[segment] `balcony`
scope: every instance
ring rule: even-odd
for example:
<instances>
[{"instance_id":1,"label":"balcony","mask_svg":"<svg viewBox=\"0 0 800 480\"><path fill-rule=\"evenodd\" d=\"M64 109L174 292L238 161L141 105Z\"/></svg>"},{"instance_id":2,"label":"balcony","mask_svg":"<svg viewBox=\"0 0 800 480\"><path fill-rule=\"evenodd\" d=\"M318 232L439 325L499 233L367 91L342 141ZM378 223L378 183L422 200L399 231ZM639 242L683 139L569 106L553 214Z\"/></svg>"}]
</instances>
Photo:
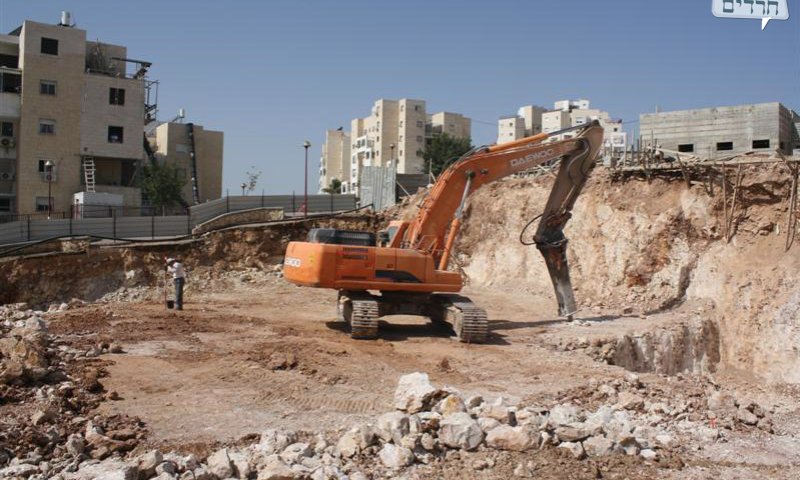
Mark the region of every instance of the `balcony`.
<instances>
[{"instance_id":1,"label":"balcony","mask_svg":"<svg viewBox=\"0 0 800 480\"><path fill-rule=\"evenodd\" d=\"M17 69L13 69L5 67L0 67L0 116L5 117L11 117L18 118L20 115L21 72Z\"/></svg>"}]
</instances>

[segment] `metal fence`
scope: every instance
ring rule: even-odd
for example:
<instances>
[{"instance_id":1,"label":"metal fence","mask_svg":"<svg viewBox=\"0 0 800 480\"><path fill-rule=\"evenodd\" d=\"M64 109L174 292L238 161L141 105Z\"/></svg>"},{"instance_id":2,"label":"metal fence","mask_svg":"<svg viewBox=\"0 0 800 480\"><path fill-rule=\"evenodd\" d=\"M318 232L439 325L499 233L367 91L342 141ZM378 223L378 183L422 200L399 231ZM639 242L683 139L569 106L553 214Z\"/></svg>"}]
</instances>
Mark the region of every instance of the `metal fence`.
<instances>
[{"instance_id":1,"label":"metal fence","mask_svg":"<svg viewBox=\"0 0 800 480\"><path fill-rule=\"evenodd\" d=\"M122 210L119 215L114 207L107 211L108 216L88 218L76 218L75 212L53 212L48 219L46 213L17 216L11 221L0 224L0 245L5 244L44 240L51 238L88 235L100 237L127 239L169 237L188 235L195 226L227 213L263 207L282 207L287 217L297 217L306 213L310 214L331 213L355 209L356 199L354 195L309 195L307 209L302 196L286 195L273 195L269 196L230 196L188 208L189 215L155 209Z\"/></svg>"}]
</instances>

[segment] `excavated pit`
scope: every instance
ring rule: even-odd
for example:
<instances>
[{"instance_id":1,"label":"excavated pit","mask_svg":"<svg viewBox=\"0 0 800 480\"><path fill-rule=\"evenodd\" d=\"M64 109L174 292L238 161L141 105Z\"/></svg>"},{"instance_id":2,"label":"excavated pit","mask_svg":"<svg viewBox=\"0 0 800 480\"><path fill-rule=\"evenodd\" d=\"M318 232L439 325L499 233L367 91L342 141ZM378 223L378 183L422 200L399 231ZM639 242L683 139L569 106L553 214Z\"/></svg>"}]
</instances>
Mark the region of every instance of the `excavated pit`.
<instances>
[{"instance_id":1,"label":"excavated pit","mask_svg":"<svg viewBox=\"0 0 800 480\"><path fill-rule=\"evenodd\" d=\"M800 383L800 358L794 346L800 342L797 313L800 309L798 246L784 252L789 178L785 166L746 167L738 204L731 223L731 241L725 241L722 190L717 184L712 194L700 180L688 188L681 178L654 178L650 183L643 180L613 181L608 173L598 170L579 200L565 232L569 240L568 257L580 309L609 311L612 316L631 311L642 317L627 331L601 341L612 354L597 357L636 372L679 373L708 373L726 369L748 373L764 381L776 383ZM472 286L552 298L552 289L541 254L534 248L521 245L517 238L528 220L539 214L545 203L551 182L547 176L531 179L512 179L485 187L472 196L458 245L457 262ZM678 325L661 326L656 320L662 312L697 312Z\"/></svg>"},{"instance_id":2,"label":"excavated pit","mask_svg":"<svg viewBox=\"0 0 800 480\"><path fill-rule=\"evenodd\" d=\"M607 172L597 171L577 204L566 232L570 241L568 253L577 300L584 311L601 311L612 316L632 311L643 318L615 336L595 340L595 358L638 372L675 373L709 373L724 369L749 372L768 382L800 383L800 357L795 348L800 340L797 314L800 309L798 246L784 253L785 236L779 232L785 219L788 182L784 166L772 166L747 169L729 243L723 239L724 217L719 187L714 195L699 181L688 188L680 178L654 178L650 183L641 180L613 181ZM75 298L94 300L122 289L157 286L163 281L162 256L179 254L195 276L209 277L242 267L271 271L278 268L287 242L304 236L310 226L320 226L375 230L386 220L378 216L352 216L348 218L223 231L209 234L194 242L178 245L142 245L129 248L92 248L85 252L0 261L0 275L9 280L0 293L1 303L27 302L38 307ZM486 186L471 197L454 261L466 276L469 288L539 297L555 311L552 288L540 253L534 248L521 245L517 238L528 220L539 214L552 184L547 176L533 179L511 179ZM681 310L696 312L676 324L658 324L659 313ZM414 201L391 213L408 216L414 212Z\"/></svg>"}]
</instances>

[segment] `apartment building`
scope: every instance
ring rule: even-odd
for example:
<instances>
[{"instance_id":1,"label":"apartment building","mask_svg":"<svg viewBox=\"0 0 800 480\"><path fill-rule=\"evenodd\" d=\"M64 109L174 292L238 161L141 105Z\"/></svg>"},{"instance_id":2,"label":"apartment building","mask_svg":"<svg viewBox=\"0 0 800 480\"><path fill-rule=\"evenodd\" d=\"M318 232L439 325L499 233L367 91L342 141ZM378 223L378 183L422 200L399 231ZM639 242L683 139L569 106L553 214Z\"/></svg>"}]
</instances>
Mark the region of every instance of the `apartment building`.
<instances>
[{"instance_id":1,"label":"apartment building","mask_svg":"<svg viewBox=\"0 0 800 480\"><path fill-rule=\"evenodd\" d=\"M613 120L607 112L591 108L591 102L586 99L562 100L554 102L552 111L535 105L521 107L516 115L501 117L498 122L498 144L505 143L541 133L550 133L598 120L604 128L604 142L607 147L612 145L624 147L627 140L626 134L622 130L622 123L618 120ZM553 141L571 137L573 133L566 133L553 138Z\"/></svg>"},{"instance_id":2,"label":"apartment building","mask_svg":"<svg viewBox=\"0 0 800 480\"><path fill-rule=\"evenodd\" d=\"M337 130L327 130L320 159L319 178L319 192L322 194L324 189L329 187L334 178L344 184L350 182L350 159L351 143L349 133L341 128Z\"/></svg>"},{"instance_id":3,"label":"apartment building","mask_svg":"<svg viewBox=\"0 0 800 480\"><path fill-rule=\"evenodd\" d=\"M0 214L69 210L75 193L87 190L123 196L125 205L140 205L141 193L133 184L135 169L143 154L142 128L145 117L145 93L144 64L133 74L127 74L126 47L87 41L85 31L69 26L69 18L66 14L57 26L28 21L7 35L0 35L0 72L2 76L0 119L3 134L0 140ZM85 166L91 175L83 174ZM95 185L86 185L86 178Z\"/></svg>"},{"instance_id":4,"label":"apartment building","mask_svg":"<svg viewBox=\"0 0 800 480\"><path fill-rule=\"evenodd\" d=\"M498 131L497 144L506 143L529 136L535 135L542 132L543 124L543 113L548 110L543 107L532 105L520 107L516 115L509 115L500 118L498 122Z\"/></svg>"},{"instance_id":5,"label":"apartment building","mask_svg":"<svg viewBox=\"0 0 800 480\"><path fill-rule=\"evenodd\" d=\"M627 142L627 137L622 128L621 120L612 119L608 112L591 107L591 102L585 98L577 100L563 100L554 102L554 110L542 113L542 132L551 133L566 128L579 126L597 120L604 129L604 147L623 149ZM569 132L552 138L558 140L573 137L573 133Z\"/></svg>"},{"instance_id":6,"label":"apartment building","mask_svg":"<svg viewBox=\"0 0 800 480\"><path fill-rule=\"evenodd\" d=\"M424 169L423 153L425 144L426 104L424 100L405 99L395 100L379 99L374 104L368 117L351 120L350 141L351 139L349 181L343 183L343 193L357 193L361 169L366 166L391 166L399 173L422 173Z\"/></svg>"},{"instance_id":7,"label":"apartment building","mask_svg":"<svg viewBox=\"0 0 800 480\"><path fill-rule=\"evenodd\" d=\"M144 125L154 120L156 106L150 99L154 83L146 78L150 62L128 59L127 47L87 40L87 31L72 26L69 14L64 12L58 24L47 24L28 20L7 35L0 35L0 217L41 212L68 212L76 203L100 198L116 206L139 207L143 202L137 183L145 153ZM206 179L209 197L221 189L221 169L195 175ZM210 164L221 163L221 132L218 149L209 147L217 157ZM203 160L203 146L197 146L198 159Z\"/></svg>"},{"instance_id":8,"label":"apartment building","mask_svg":"<svg viewBox=\"0 0 800 480\"><path fill-rule=\"evenodd\" d=\"M220 131L207 130L202 126L194 123L164 122L157 126L148 138L154 161L172 164L176 166L183 182L182 197L190 204L201 203L222 197L222 179L224 134ZM197 182L192 181L193 176Z\"/></svg>"},{"instance_id":9,"label":"apartment building","mask_svg":"<svg viewBox=\"0 0 800 480\"><path fill-rule=\"evenodd\" d=\"M380 99L374 102L369 116L351 120L349 133L343 129L327 131L320 158L319 177L319 190L326 188L334 177L342 182L342 193L358 193L358 189L362 168L375 166L392 168L400 175L426 174L423 155L427 141L435 136L445 133L457 138L471 138L471 119L459 113L441 112L427 115L425 100L405 99Z\"/></svg>"},{"instance_id":10,"label":"apartment building","mask_svg":"<svg viewBox=\"0 0 800 480\"><path fill-rule=\"evenodd\" d=\"M426 138L431 138L437 135L446 134L452 137L459 138L471 138L471 119L460 114L449 112L440 112L428 116L426 127Z\"/></svg>"}]
</instances>

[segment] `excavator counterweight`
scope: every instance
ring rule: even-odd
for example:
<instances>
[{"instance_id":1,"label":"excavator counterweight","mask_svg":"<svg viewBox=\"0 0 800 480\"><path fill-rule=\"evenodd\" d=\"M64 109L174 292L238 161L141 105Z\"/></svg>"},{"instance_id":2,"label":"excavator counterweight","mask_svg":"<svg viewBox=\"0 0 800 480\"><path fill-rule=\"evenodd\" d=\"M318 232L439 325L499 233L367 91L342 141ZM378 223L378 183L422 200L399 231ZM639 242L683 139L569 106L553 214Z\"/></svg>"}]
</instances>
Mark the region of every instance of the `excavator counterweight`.
<instances>
[{"instance_id":1,"label":"excavator counterweight","mask_svg":"<svg viewBox=\"0 0 800 480\"><path fill-rule=\"evenodd\" d=\"M566 256L566 238L562 230L571 216L571 211L593 167L602 143L603 130L596 121L588 125L549 134L541 134L507 144L474 149L447 168L432 187L412 222L392 221L387 229L378 233L312 229L307 242L289 242L284 261L284 278L293 283L310 287L335 289L339 291L338 317L349 324L353 338L376 338L380 316L399 314L426 316L435 322L449 322L460 341L481 342L486 339L488 324L486 312L458 293L464 282L459 272L447 270L454 243L459 231L465 205L470 195L481 186L540 165L560 161L558 173L533 239L544 257L555 291L560 315L570 317L576 309ZM553 141L558 136L568 132L578 131L574 137Z\"/></svg>"}]
</instances>

